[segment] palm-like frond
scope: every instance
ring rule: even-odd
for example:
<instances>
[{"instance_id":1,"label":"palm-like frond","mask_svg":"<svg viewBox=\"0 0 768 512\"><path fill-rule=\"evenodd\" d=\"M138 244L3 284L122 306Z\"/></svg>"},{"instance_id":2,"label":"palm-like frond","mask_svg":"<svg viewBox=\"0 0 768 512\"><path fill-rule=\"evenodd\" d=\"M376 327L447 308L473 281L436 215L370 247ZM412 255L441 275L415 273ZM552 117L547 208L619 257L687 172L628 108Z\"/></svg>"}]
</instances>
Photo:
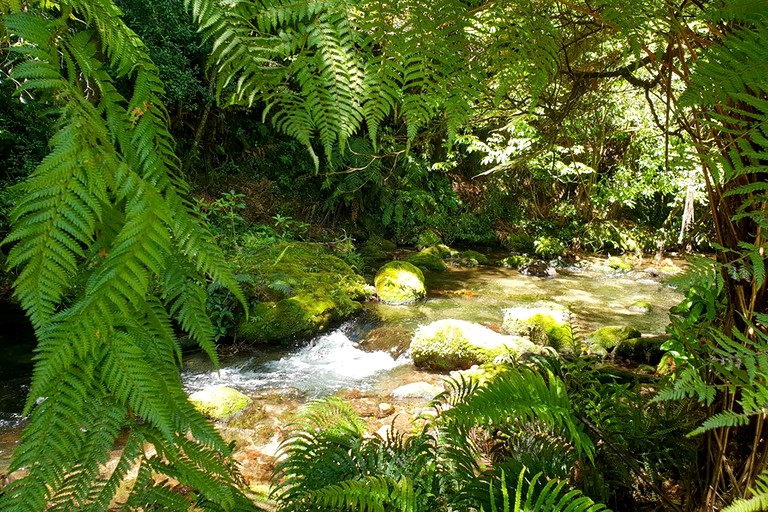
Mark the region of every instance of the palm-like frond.
<instances>
[{"instance_id":1,"label":"palm-like frond","mask_svg":"<svg viewBox=\"0 0 768 512\"><path fill-rule=\"evenodd\" d=\"M156 69L137 36L125 26L113 1L65 1L55 7L66 14L58 19L45 10L10 8L3 27L14 34L19 62L11 74L28 94L49 99L59 110L58 130L51 142L51 152L22 186L26 196L12 211L13 230L3 243L11 245L7 264L20 269L14 291L32 321L39 341L33 378L26 409L30 419L10 468L28 470L28 474L7 487L0 500L2 510L105 510L132 465L138 464L140 478L161 470L206 496L212 509L233 507L238 498L235 469L219 460L229 449L204 418L187 403L176 365L180 349L172 323L175 318L215 358L210 321L205 320L205 282L214 278L241 296L232 273L213 240L180 197L187 187L175 174L177 163L161 97L163 90ZM190 504L190 498L170 489L136 485L131 500L143 503L161 502ZM129 430L129 442L116 469L104 477L98 473L121 431ZM164 460L148 457L140 448L143 442L152 442ZM123 97L114 84L119 77L128 86L129 98Z\"/></svg>"}]
</instances>

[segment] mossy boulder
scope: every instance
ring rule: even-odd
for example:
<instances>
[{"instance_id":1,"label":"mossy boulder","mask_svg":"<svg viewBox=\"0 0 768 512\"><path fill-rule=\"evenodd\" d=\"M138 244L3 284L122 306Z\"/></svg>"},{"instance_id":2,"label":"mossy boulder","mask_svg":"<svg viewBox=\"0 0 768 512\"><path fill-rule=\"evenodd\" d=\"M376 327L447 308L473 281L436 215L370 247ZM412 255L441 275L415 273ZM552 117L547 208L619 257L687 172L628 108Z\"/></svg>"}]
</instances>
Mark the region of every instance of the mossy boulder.
<instances>
[{"instance_id":1,"label":"mossy boulder","mask_svg":"<svg viewBox=\"0 0 768 512\"><path fill-rule=\"evenodd\" d=\"M266 248L244 257L238 263L240 272L252 277L242 288L253 305L248 321L242 315L238 321L237 334L239 338L249 342L265 342L316 334L344 320L361 309L360 301L372 298L373 290L366 283L363 277L355 273L350 266L320 244L295 242Z\"/></svg>"},{"instance_id":2,"label":"mossy boulder","mask_svg":"<svg viewBox=\"0 0 768 512\"><path fill-rule=\"evenodd\" d=\"M212 386L196 392L189 396L189 400L195 408L207 417L218 420L226 420L234 416L250 405L252 401L249 397L238 391L232 388L223 386Z\"/></svg>"},{"instance_id":3,"label":"mossy boulder","mask_svg":"<svg viewBox=\"0 0 768 512\"><path fill-rule=\"evenodd\" d=\"M423 253L432 254L438 256L443 259L457 256L459 253L455 250L444 244L436 244L438 245L431 246L421 250L420 252Z\"/></svg>"},{"instance_id":4,"label":"mossy boulder","mask_svg":"<svg viewBox=\"0 0 768 512\"><path fill-rule=\"evenodd\" d=\"M482 325L456 319L443 319L419 328L412 338L410 347L411 355L417 367L440 371L466 369L474 365L492 362L498 357L512 355L516 357L528 352L538 353L542 349L525 338L500 334Z\"/></svg>"},{"instance_id":5,"label":"mossy boulder","mask_svg":"<svg viewBox=\"0 0 768 512\"><path fill-rule=\"evenodd\" d=\"M417 267L405 261L394 260L381 267L377 273L374 280L375 289L380 301L389 304L406 304L415 302L427 296L423 272Z\"/></svg>"},{"instance_id":6,"label":"mossy boulder","mask_svg":"<svg viewBox=\"0 0 768 512\"><path fill-rule=\"evenodd\" d=\"M406 261L423 270L437 271L440 272L447 270L447 265L441 257L435 254L430 253L423 251L421 251L408 257Z\"/></svg>"},{"instance_id":7,"label":"mossy boulder","mask_svg":"<svg viewBox=\"0 0 768 512\"><path fill-rule=\"evenodd\" d=\"M613 270L626 271L631 271L634 266L623 258L615 256L607 257L606 263L605 261L606 266Z\"/></svg>"},{"instance_id":8,"label":"mossy boulder","mask_svg":"<svg viewBox=\"0 0 768 512\"><path fill-rule=\"evenodd\" d=\"M489 262L488 257L481 253L473 250L470 250L459 253L459 258L466 258L475 260L481 265L487 265Z\"/></svg>"},{"instance_id":9,"label":"mossy boulder","mask_svg":"<svg viewBox=\"0 0 768 512\"><path fill-rule=\"evenodd\" d=\"M641 332L631 326L607 326L596 330L587 336L587 343L593 352L600 355L605 355L624 342L628 340L641 337Z\"/></svg>"},{"instance_id":10,"label":"mossy boulder","mask_svg":"<svg viewBox=\"0 0 768 512\"><path fill-rule=\"evenodd\" d=\"M662 337L634 337L621 341L614 350L613 354L618 357L635 362L655 365L660 361L663 354L661 346L667 338Z\"/></svg>"},{"instance_id":11,"label":"mossy boulder","mask_svg":"<svg viewBox=\"0 0 768 512\"><path fill-rule=\"evenodd\" d=\"M631 311L639 313L650 313L654 308L653 304L647 301L639 300L631 304L628 309Z\"/></svg>"},{"instance_id":12,"label":"mossy boulder","mask_svg":"<svg viewBox=\"0 0 768 512\"><path fill-rule=\"evenodd\" d=\"M503 267L517 269L528 265L534 261L534 259L528 256L522 255L512 255L499 260L498 265Z\"/></svg>"},{"instance_id":13,"label":"mossy boulder","mask_svg":"<svg viewBox=\"0 0 768 512\"><path fill-rule=\"evenodd\" d=\"M507 333L520 336L526 336L533 342L539 345L549 346L559 351L570 349L573 343L573 335L570 323L571 314L569 308L553 302L539 302L533 304L513 307L505 309L502 325L502 330Z\"/></svg>"}]
</instances>

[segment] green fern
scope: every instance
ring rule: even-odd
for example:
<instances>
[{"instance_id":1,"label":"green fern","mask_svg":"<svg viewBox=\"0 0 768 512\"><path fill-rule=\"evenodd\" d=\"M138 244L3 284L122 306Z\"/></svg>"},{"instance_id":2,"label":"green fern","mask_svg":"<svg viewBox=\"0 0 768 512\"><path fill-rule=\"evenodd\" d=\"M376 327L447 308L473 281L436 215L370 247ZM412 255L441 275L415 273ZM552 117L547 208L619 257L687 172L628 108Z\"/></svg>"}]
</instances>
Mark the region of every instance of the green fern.
<instances>
[{"instance_id":1,"label":"green fern","mask_svg":"<svg viewBox=\"0 0 768 512\"><path fill-rule=\"evenodd\" d=\"M11 48L21 60L11 74L27 94L53 102L59 115L58 130L51 141L51 151L22 187L25 195L12 212L13 230L3 243L10 245L8 264L19 269L14 292L33 323L38 339L35 369L26 408L29 420L9 470L26 469L26 475L6 487L0 499L1 510L106 510L130 468L137 467L139 478L125 507L172 505L182 510L197 501L212 511L243 506L236 470L225 460L231 450L187 400L178 375L180 348L172 322L177 321L215 359L212 327L205 314L205 281L216 280L242 298L232 273L215 243L181 197L187 188L175 174L177 163L167 125L167 116L159 98L164 93L155 68L136 35L121 22L120 12L110 0L64 2L47 11L3 5L5 29L20 41ZM114 471L104 476L99 473L121 432L128 432L128 442ZM151 484L155 474L165 474L201 493L200 501L169 486ZM116 79L133 86L127 99L114 87ZM154 445L154 456L144 450L144 442Z\"/></svg>"}]
</instances>

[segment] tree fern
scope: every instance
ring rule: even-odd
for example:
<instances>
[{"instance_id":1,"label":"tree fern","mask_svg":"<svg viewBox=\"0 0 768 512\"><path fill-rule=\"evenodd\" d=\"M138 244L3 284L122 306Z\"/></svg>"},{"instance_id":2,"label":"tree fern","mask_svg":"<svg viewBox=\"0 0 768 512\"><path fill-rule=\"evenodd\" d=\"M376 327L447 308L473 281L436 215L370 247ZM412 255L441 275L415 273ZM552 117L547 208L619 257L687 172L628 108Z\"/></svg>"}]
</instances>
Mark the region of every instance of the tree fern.
<instances>
[{"instance_id":1,"label":"tree fern","mask_svg":"<svg viewBox=\"0 0 768 512\"><path fill-rule=\"evenodd\" d=\"M174 175L177 162L161 101L162 86L140 40L123 24L112 1L65 2L49 10L3 4L5 29L15 35L13 50L21 57L11 74L27 94L51 100L59 113L58 131L51 140L51 151L23 186L25 195L12 212L13 229L4 243L11 245L7 263L20 269L14 292L33 322L38 339L34 375L25 411L30 420L11 464L11 471L25 469L27 474L6 487L0 501L1 510L106 510L130 468L137 464L139 477L126 506L130 508L161 505L188 508L194 500L211 510L232 509L241 502L235 469L226 460L230 449L200 414L187 402L176 367L180 351L172 321L176 320L215 358L210 321L205 317L205 281L215 279L242 297L223 256L181 197L187 187ZM128 442L115 469L105 476L99 473L120 432L128 430ZM174 487L151 484L160 472L200 492L202 499L177 493ZM117 78L130 85L126 99L113 84ZM146 442L154 446L152 454L144 448Z\"/></svg>"}]
</instances>

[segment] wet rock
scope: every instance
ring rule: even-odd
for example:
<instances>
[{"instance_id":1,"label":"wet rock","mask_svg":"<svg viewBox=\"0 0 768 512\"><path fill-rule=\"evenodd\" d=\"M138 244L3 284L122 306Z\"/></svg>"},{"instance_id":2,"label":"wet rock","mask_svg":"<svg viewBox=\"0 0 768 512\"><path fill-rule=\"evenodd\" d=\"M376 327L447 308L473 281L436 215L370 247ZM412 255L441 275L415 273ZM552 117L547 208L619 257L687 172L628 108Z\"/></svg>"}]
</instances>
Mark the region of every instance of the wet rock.
<instances>
[{"instance_id":1,"label":"wet rock","mask_svg":"<svg viewBox=\"0 0 768 512\"><path fill-rule=\"evenodd\" d=\"M555 268L551 267L547 261L539 260L534 260L522 266L519 270L521 274L534 277L548 278L557 276L557 272Z\"/></svg>"},{"instance_id":2,"label":"wet rock","mask_svg":"<svg viewBox=\"0 0 768 512\"><path fill-rule=\"evenodd\" d=\"M243 256L239 261L240 273L248 276L249 280L243 283L242 288L248 300L257 304L251 311L248 319L243 315L236 320L238 339L253 343L273 341L317 334L339 323L362 309L360 302L372 297L372 290L366 283L364 278L356 273L347 263L333 254L321 244L292 242L268 247Z\"/></svg>"},{"instance_id":3,"label":"wet rock","mask_svg":"<svg viewBox=\"0 0 768 512\"><path fill-rule=\"evenodd\" d=\"M573 345L573 336L571 328L571 311L566 307L553 302L537 302L532 304L508 308L503 311L504 315L502 326L503 332L514 335L527 337L533 342L539 345L552 347L556 350L567 350Z\"/></svg>"},{"instance_id":4,"label":"wet rock","mask_svg":"<svg viewBox=\"0 0 768 512\"><path fill-rule=\"evenodd\" d=\"M398 399L417 398L422 398L427 400L431 400L436 396L444 391L443 387L424 382L415 382L398 387L392 391L391 396Z\"/></svg>"},{"instance_id":5,"label":"wet rock","mask_svg":"<svg viewBox=\"0 0 768 512\"><path fill-rule=\"evenodd\" d=\"M436 271L441 272L447 270L447 266L443 259L438 255L422 251L408 257L406 261L423 270Z\"/></svg>"},{"instance_id":6,"label":"wet rock","mask_svg":"<svg viewBox=\"0 0 768 512\"><path fill-rule=\"evenodd\" d=\"M220 420L226 420L232 417L247 407L252 402L250 398L242 393L232 388L221 386L212 386L196 392L189 396L189 400L198 411L207 416L213 419Z\"/></svg>"},{"instance_id":7,"label":"wet rock","mask_svg":"<svg viewBox=\"0 0 768 512\"><path fill-rule=\"evenodd\" d=\"M412 339L410 349L414 364L418 367L435 370L448 370L469 368L473 365L493 361L497 356L510 353L518 356L528 352L539 352L540 348L529 340L518 336L510 336L499 334L484 326L462 320L446 319L434 322L417 330Z\"/></svg>"},{"instance_id":8,"label":"wet rock","mask_svg":"<svg viewBox=\"0 0 768 512\"><path fill-rule=\"evenodd\" d=\"M663 354L661 346L668 338L661 336L653 337L635 337L619 342L613 352L614 355L623 359L640 363L656 365L661 359Z\"/></svg>"},{"instance_id":9,"label":"wet rock","mask_svg":"<svg viewBox=\"0 0 768 512\"><path fill-rule=\"evenodd\" d=\"M460 253L458 258L465 259L469 259L473 260L477 262L477 264L483 265L487 265L489 262L488 257L481 253L477 251L472 250L468 250Z\"/></svg>"},{"instance_id":10,"label":"wet rock","mask_svg":"<svg viewBox=\"0 0 768 512\"><path fill-rule=\"evenodd\" d=\"M377 417L382 418L388 416L395 413L395 407L389 403L383 402L378 405L378 412Z\"/></svg>"},{"instance_id":11,"label":"wet rock","mask_svg":"<svg viewBox=\"0 0 768 512\"><path fill-rule=\"evenodd\" d=\"M388 263L379 269L374 280L376 291L380 301L390 304L406 304L418 301L426 296L426 291L423 272L411 263L396 260Z\"/></svg>"},{"instance_id":12,"label":"wet rock","mask_svg":"<svg viewBox=\"0 0 768 512\"><path fill-rule=\"evenodd\" d=\"M607 267L614 270L627 271L631 271L633 268L632 264L620 257L615 256L611 256L607 258L605 263Z\"/></svg>"},{"instance_id":13,"label":"wet rock","mask_svg":"<svg viewBox=\"0 0 768 512\"><path fill-rule=\"evenodd\" d=\"M648 267L643 271L652 277L659 277L660 273L656 268L652 267Z\"/></svg>"},{"instance_id":14,"label":"wet rock","mask_svg":"<svg viewBox=\"0 0 768 512\"><path fill-rule=\"evenodd\" d=\"M525 266L530 264L534 261L531 257L524 255L512 255L499 260L498 265L508 268L518 269Z\"/></svg>"},{"instance_id":15,"label":"wet rock","mask_svg":"<svg viewBox=\"0 0 768 512\"><path fill-rule=\"evenodd\" d=\"M646 301L638 300L640 301L636 301L631 305L627 308L631 311L639 313L649 313L653 310L653 306L650 302Z\"/></svg>"},{"instance_id":16,"label":"wet rock","mask_svg":"<svg viewBox=\"0 0 768 512\"><path fill-rule=\"evenodd\" d=\"M588 345L597 355L604 355L610 353L621 343L634 338L641 338L641 333L636 329L629 326L606 326L595 331L588 335L586 340Z\"/></svg>"}]
</instances>

